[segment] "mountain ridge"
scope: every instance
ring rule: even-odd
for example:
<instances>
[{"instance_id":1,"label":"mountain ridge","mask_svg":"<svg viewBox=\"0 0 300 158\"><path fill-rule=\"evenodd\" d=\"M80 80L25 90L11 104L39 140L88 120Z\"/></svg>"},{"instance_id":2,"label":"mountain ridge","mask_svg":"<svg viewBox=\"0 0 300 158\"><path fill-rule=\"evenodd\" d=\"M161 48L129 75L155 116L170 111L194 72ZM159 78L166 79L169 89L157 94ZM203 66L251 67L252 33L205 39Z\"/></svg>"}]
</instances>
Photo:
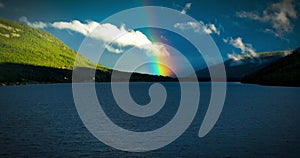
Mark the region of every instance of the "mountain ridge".
<instances>
[{"instance_id":1,"label":"mountain ridge","mask_svg":"<svg viewBox=\"0 0 300 158\"><path fill-rule=\"evenodd\" d=\"M216 68L220 66L223 63L226 71L227 81L240 81L243 77L256 71L279 59L283 57L292 52L291 50L281 50L279 51L275 51L256 53L258 55L255 57L249 56L245 56L241 59L239 60L229 59L219 64L211 66L210 68ZM209 81L211 80L208 67L205 68L197 71L196 73L199 81Z\"/></svg>"},{"instance_id":2,"label":"mountain ridge","mask_svg":"<svg viewBox=\"0 0 300 158\"><path fill-rule=\"evenodd\" d=\"M295 86L300 87L300 48L295 49L291 54L272 63L265 67L246 76L241 80L242 83L246 83L257 84L275 86Z\"/></svg>"}]
</instances>

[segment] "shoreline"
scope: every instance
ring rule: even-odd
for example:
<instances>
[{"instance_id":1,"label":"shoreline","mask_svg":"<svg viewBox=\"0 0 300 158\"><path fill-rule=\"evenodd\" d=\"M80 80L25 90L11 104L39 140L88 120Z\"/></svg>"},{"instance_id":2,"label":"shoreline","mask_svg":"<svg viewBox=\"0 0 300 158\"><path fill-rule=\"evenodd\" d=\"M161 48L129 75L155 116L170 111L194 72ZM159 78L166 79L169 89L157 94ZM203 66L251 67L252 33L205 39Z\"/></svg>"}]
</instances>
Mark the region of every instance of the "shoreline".
<instances>
[{"instance_id":1,"label":"shoreline","mask_svg":"<svg viewBox=\"0 0 300 158\"><path fill-rule=\"evenodd\" d=\"M18 86L35 85L42 85L59 84L64 84L81 83L96 83L94 84L101 83L112 83L109 81L103 81L101 82L0 82L0 87L9 86ZM228 81L225 83L235 83L247 85L247 84L252 85L264 86L269 87L277 87L300 88L300 86L284 85L279 85L267 84L249 83L245 83L237 81ZM147 83L166 82L179 82L177 81L131 81L129 82L138 83ZM116 83L125 83L128 81L113 81ZM210 81L198 81L198 83L208 83L212 81ZM213 81L216 83L222 82L220 81ZM185 82L191 82L189 81L182 81Z\"/></svg>"}]
</instances>

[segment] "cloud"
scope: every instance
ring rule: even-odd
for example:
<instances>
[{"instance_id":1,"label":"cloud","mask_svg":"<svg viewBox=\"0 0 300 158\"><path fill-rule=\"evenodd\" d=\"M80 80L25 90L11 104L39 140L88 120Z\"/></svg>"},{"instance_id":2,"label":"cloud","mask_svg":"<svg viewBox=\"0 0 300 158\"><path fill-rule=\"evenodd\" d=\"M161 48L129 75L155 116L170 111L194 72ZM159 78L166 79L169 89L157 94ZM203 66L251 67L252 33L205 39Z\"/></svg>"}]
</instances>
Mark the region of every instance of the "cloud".
<instances>
[{"instance_id":1,"label":"cloud","mask_svg":"<svg viewBox=\"0 0 300 158\"><path fill-rule=\"evenodd\" d=\"M261 14L259 14L255 12L247 12L243 11L241 12L237 12L236 15L241 18L247 18L259 21L265 23L269 23L271 24L273 29L267 29L264 31L272 33L276 36L281 37L288 33L292 32L294 28L294 26L290 20L297 19L297 12L295 8L295 4L294 0L283 0L283 1L269 5Z\"/></svg>"},{"instance_id":2,"label":"cloud","mask_svg":"<svg viewBox=\"0 0 300 158\"><path fill-rule=\"evenodd\" d=\"M187 30L191 29L195 32L202 32L208 34L212 34L214 33L219 35L220 34L220 30L218 30L214 24L208 23L210 24L205 24L205 23L201 21L199 22L193 22L181 23L177 23L173 26L176 28L183 30Z\"/></svg>"},{"instance_id":3,"label":"cloud","mask_svg":"<svg viewBox=\"0 0 300 158\"><path fill-rule=\"evenodd\" d=\"M230 54L227 55L229 59L233 59L234 61L238 61L242 59L244 59L244 57L249 57L254 58L252 57L257 57L257 54L251 44L245 43L243 41L241 37L236 37L238 38L234 39L231 37L230 38L224 39L223 40L224 42L229 44L236 48L241 50L242 51L238 54L234 53Z\"/></svg>"},{"instance_id":4,"label":"cloud","mask_svg":"<svg viewBox=\"0 0 300 158\"><path fill-rule=\"evenodd\" d=\"M0 8L5 8L5 7L4 3L0 2Z\"/></svg>"},{"instance_id":5,"label":"cloud","mask_svg":"<svg viewBox=\"0 0 300 158\"><path fill-rule=\"evenodd\" d=\"M160 44L156 44L152 42L148 39L146 35L139 31L131 30L125 28L125 24L119 27L109 23L102 24L94 21L89 21L86 23L82 23L78 20L74 20L70 22L55 22L50 25L53 27L59 29L65 29L74 31L83 34L84 36L103 41L106 43L106 47L108 51L116 53L120 53L124 51L118 48L118 50L111 45L107 45L111 42L121 47L132 46L145 50L156 55L168 56L169 54L168 50L164 46Z\"/></svg>"},{"instance_id":6,"label":"cloud","mask_svg":"<svg viewBox=\"0 0 300 158\"><path fill-rule=\"evenodd\" d=\"M117 54L124 52L125 51L119 48L115 48L112 46L108 44L105 44L105 48L109 51Z\"/></svg>"},{"instance_id":7,"label":"cloud","mask_svg":"<svg viewBox=\"0 0 300 158\"><path fill-rule=\"evenodd\" d=\"M182 14L186 14L187 10L191 8L192 3L186 3L184 8L183 8L181 12Z\"/></svg>"},{"instance_id":8,"label":"cloud","mask_svg":"<svg viewBox=\"0 0 300 158\"><path fill-rule=\"evenodd\" d=\"M36 22L29 22L27 18L28 17L23 16L19 18L19 21L26 24L27 25L34 28L41 29L48 27L47 26L47 24L43 22L40 21Z\"/></svg>"}]
</instances>

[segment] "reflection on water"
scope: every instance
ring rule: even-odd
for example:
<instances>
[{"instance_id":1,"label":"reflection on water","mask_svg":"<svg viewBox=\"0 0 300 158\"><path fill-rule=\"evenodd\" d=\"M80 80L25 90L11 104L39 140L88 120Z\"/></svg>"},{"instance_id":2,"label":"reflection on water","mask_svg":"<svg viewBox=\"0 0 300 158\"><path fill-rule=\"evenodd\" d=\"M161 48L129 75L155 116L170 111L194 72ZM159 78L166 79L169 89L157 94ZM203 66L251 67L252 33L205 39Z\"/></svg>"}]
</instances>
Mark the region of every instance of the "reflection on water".
<instances>
[{"instance_id":1,"label":"reflection on water","mask_svg":"<svg viewBox=\"0 0 300 158\"><path fill-rule=\"evenodd\" d=\"M144 153L134 153L119 151L100 142L85 128L76 111L72 96L71 84L12 86L0 87L0 157L176 157L288 157L296 157L300 155L299 149L300 145L300 97L300 88L270 87L232 83L228 84L227 98L221 115L217 123L210 133L203 138L198 138L198 131L206 111L210 96L210 83L200 83L201 97L199 110L191 125L185 133L174 142L161 149ZM176 83L163 83L168 93L168 97L165 106L156 115L145 118L134 117L122 111L115 102L111 94L109 83L100 83L96 85L98 97L106 113L113 122L126 129L137 131L146 131L156 129L162 126L172 119L177 110L180 98L180 86ZM138 104L145 104L149 103L148 89L151 83L132 83L130 88L133 97Z\"/></svg>"}]
</instances>

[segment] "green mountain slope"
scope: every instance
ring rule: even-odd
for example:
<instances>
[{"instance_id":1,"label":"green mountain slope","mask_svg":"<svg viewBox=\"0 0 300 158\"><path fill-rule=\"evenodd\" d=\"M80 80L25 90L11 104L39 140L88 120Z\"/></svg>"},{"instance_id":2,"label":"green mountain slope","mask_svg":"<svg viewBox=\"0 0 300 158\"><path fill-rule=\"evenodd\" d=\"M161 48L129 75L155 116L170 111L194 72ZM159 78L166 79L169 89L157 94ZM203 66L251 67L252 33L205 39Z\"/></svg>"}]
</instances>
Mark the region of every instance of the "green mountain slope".
<instances>
[{"instance_id":1,"label":"green mountain slope","mask_svg":"<svg viewBox=\"0 0 300 158\"><path fill-rule=\"evenodd\" d=\"M44 31L36 29L8 20L0 18L0 63L12 63L28 65L41 66L63 69L67 69L69 70L73 69L74 60L77 54L76 52L72 50L68 47L62 42L52 35ZM96 64L81 56L78 60L80 64L89 67L94 66ZM99 64L98 69L106 71L107 69Z\"/></svg>"},{"instance_id":2,"label":"green mountain slope","mask_svg":"<svg viewBox=\"0 0 300 158\"><path fill-rule=\"evenodd\" d=\"M243 83L252 83L266 85L288 86L300 86L300 48L299 48L295 50L294 49L293 53L285 57L280 59L261 69L249 75L244 77L242 80Z\"/></svg>"}]
</instances>

